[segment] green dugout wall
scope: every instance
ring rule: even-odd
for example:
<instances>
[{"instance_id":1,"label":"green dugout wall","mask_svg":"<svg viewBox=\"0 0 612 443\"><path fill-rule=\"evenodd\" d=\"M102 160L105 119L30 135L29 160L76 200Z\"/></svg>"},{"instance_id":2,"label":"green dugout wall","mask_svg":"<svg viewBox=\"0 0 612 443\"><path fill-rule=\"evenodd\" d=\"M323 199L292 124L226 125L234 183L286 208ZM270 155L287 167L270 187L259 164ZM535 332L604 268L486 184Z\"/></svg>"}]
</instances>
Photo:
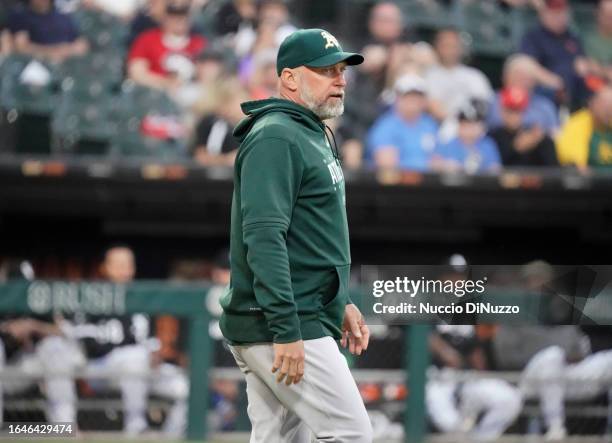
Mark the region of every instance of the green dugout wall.
<instances>
[{"instance_id":1,"label":"green dugout wall","mask_svg":"<svg viewBox=\"0 0 612 443\"><path fill-rule=\"evenodd\" d=\"M34 281L30 282L16 282L0 285L0 313L46 315L58 313L86 312L93 315L119 315L137 313L178 315L189 322L189 363L190 383L189 418L187 438L191 440L202 440L207 437L206 419L208 407L208 375L211 364L212 344L208 331L209 316L204 304L209 286L188 284L175 284L159 281L138 282L127 287L105 282ZM408 414L408 432L411 442L419 442L424 432L424 397L424 386L420 390L417 385L424 379L427 360L422 358L427 351L425 343L426 327L419 327L418 331L410 337L410 353L417 358L406 357L411 369L417 375L410 379L411 394L409 398L409 411L415 411L416 415ZM359 293L352 299L359 299Z\"/></svg>"}]
</instances>

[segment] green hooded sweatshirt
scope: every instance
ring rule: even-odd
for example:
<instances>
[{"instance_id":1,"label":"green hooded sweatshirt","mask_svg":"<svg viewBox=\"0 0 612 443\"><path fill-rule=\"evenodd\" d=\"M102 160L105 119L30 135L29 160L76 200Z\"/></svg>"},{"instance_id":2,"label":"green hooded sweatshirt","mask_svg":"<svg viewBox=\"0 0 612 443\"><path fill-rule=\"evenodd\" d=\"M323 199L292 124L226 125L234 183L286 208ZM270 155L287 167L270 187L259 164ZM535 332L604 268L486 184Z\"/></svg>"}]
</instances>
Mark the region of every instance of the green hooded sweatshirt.
<instances>
[{"instance_id":1,"label":"green hooded sweatshirt","mask_svg":"<svg viewBox=\"0 0 612 443\"><path fill-rule=\"evenodd\" d=\"M241 104L246 116L233 131L241 143L235 163L230 246L231 280L228 291L221 299L223 311L220 326L224 336L234 344L267 342L284 343L330 336L340 339L345 306L349 303L348 290L350 263L349 237L345 206L345 185L340 163L328 140L323 122L311 111L291 101L273 98Z\"/></svg>"}]
</instances>

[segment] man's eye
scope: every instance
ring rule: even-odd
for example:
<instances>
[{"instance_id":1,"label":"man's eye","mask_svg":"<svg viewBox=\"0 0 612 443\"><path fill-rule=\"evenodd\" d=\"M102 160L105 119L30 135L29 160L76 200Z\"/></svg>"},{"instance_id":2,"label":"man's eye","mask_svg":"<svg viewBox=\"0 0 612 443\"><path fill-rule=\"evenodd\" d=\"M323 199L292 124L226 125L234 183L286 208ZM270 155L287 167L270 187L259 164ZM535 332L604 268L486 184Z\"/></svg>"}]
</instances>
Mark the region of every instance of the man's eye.
<instances>
[{"instance_id":1,"label":"man's eye","mask_svg":"<svg viewBox=\"0 0 612 443\"><path fill-rule=\"evenodd\" d=\"M320 73L325 76L333 76L337 75L338 71L334 68L330 67L328 68L321 68ZM346 69L347 68L340 68L340 73L344 73Z\"/></svg>"}]
</instances>

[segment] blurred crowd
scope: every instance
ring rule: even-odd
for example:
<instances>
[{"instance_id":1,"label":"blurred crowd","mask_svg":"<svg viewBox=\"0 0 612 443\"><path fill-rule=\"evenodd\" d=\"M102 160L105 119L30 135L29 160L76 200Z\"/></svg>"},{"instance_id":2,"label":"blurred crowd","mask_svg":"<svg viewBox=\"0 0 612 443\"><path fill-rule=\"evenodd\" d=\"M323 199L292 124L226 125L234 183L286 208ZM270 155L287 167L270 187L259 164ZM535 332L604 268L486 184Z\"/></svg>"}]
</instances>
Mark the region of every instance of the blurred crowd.
<instances>
[{"instance_id":1,"label":"blurred crowd","mask_svg":"<svg viewBox=\"0 0 612 443\"><path fill-rule=\"evenodd\" d=\"M495 172L506 166L542 166L575 165L581 168L605 166L610 144L612 101L611 72L612 1L599 1L596 28L583 37L570 30L571 4L563 0L532 2L539 22L523 36L515 52L504 60L500 89L494 92L489 78L479 69L465 64L466 50L462 32L454 27L437 30L431 43L406 41L399 8L391 2L380 3L372 9L368 28L372 40L362 48L366 61L357 71L354 84L359 86L347 93L347 112L340 124L348 166L359 165L425 171ZM347 149L356 150L358 154L348 156Z\"/></svg>"},{"instance_id":2,"label":"blurred crowd","mask_svg":"<svg viewBox=\"0 0 612 443\"><path fill-rule=\"evenodd\" d=\"M469 63L465 30L441 26L429 41L419 41L408 25L409 19L395 2L381 1L371 6L365 30L349 36L337 35L345 45L362 51L366 62L348 72L345 114L330 125L338 132L345 168L388 168L418 171L487 173L514 166L548 166L573 165L581 169L610 167L612 160L612 0L601 0L594 5L591 27L579 29L572 25L572 4L566 0L515 0L503 2L505 8L529 8L537 20L503 62L502 78L493 78ZM50 146L62 146L75 151L90 138L122 155L191 157L201 165L232 165L238 145L231 130L243 116L239 103L276 95L275 56L281 41L299 26L290 12L291 4L283 0L134 0L118 2L107 0L4 0L0 49L4 60L2 78L18 75L17 83L44 89L61 72L59 109L52 108ZM119 53L119 87L103 81ZM15 73L5 66L19 57L29 59ZM115 94L131 104L125 107L120 100L104 106L104 99ZM92 29L97 21L103 24L101 30ZM106 133L99 128L113 122ZM79 61L91 69L78 68ZM132 106L141 102L144 110ZM81 83L85 92L78 93Z\"/></svg>"}]
</instances>

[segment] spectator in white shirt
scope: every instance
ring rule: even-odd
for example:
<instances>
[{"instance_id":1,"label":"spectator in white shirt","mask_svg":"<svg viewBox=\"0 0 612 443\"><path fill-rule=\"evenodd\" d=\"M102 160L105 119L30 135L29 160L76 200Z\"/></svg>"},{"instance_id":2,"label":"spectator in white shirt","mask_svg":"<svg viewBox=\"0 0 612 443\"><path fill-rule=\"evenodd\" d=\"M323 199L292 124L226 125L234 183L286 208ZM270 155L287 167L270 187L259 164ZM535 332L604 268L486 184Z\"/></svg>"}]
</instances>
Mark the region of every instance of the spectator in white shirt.
<instances>
[{"instance_id":1,"label":"spectator in white shirt","mask_svg":"<svg viewBox=\"0 0 612 443\"><path fill-rule=\"evenodd\" d=\"M439 31L436 35L434 45L440 64L431 68L427 73L425 77L427 85L427 94L429 98L429 111L438 121L443 122L440 135L443 140L448 140L456 134L456 121L454 117L462 105L472 99L476 99L489 102L493 95L493 91L487 78L480 70L462 64L464 49L460 34L456 29L447 28Z\"/></svg>"}]
</instances>

